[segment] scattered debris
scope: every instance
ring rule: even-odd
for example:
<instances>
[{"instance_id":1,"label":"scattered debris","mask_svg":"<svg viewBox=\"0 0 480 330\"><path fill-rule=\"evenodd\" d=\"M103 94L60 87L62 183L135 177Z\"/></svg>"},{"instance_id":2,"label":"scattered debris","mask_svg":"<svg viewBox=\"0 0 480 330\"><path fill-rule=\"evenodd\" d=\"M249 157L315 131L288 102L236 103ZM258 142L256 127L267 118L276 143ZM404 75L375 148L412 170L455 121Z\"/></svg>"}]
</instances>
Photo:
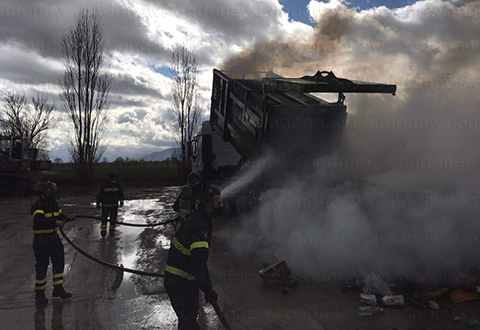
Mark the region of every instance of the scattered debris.
<instances>
[{"instance_id":1,"label":"scattered debris","mask_svg":"<svg viewBox=\"0 0 480 330\"><path fill-rule=\"evenodd\" d=\"M476 319L470 319L468 324L468 328L472 328L476 329L480 328L480 321Z\"/></svg>"},{"instance_id":2,"label":"scattered debris","mask_svg":"<svg viewBox=\"0 0 480 330\"><path fill-rule=\"evenodd\" d=\"M392 295L392 293L389 287L388 286L382 279L379 275L373 274L369 274L365 276L364 281L365 285L363 290L365 291L363 292L368 292L369 290L376 294L378 294L384 296Z\"/></svg>"},{"instance_id":3,"label":"scattered debris","mask_svg":"<svg viewBox=\"0 0 480 330\"><path fill-rule=\"evenodd\" d=\"M423 302L428 302L426 301L431 300L439 297L443 294L448 292L449 290L449 288L442 288L438 290L433 292L424 293L420 295L419 294L419 299Z\"/></svg>"},{"instance_id":4,"label":"scattered debris","mask_svg":"<svg viewBox=\"0 0 480 330\"><path fill-rule=\"evenodd\" d=\"M372 316L378 313L383 311L383 309L377 306L370 306L366 307L359 307L358 310L358 315L362 317Z\"/></svg>"},{"instance_id":5,"label":"scattered debris","mask_svg":"<svg viewBox=\"0 0 480 330\"><path fill-rule=\"evenodd\" d=\"M279 284L284 285L290 287L294 287L298 284L298 280L291 272L285 261L282 261L267 267L259 271L259 275L263 278L265 286L266 285Z\"/></svg>"},{"instance_id":6,"label":"scattered debris","mask_svg":"<svg viewBox=\"0 0 480 330\"><path fill-rule=\"evenodd\" d=\"M452 301L455 303L457 303L476 300L480 298L478 292L466 292L462 289L458 289L458 290L453 291L450 296Z\"/></svg>"},{"instance_id":7,"label":"scattered debris","mask_svg":"<svg viewBox=\"0 0 480 330\"><path fill-rule=\"evenodd\" d=\"M360 301L363 303L374 306L378 304L377 303L376 297L374 294L370 294L362 293L360 296Z\"/></svg>"},{"instance_id":8,"label":"scattered debris","mask_svg":"<svg viewBox=\"0 0 480 330\"><path fill-rule=\"evenodd\" d=\"M440 309L439 305L434 301L430 300L429 299L428 304L430 308L430 309L434 310L438 310Z\"/></svg>"},{"instance_id":9,"label":"scattered debris","mask_svg":"<svg viewBox=\"0 0 480 330\"><path fill-rule=\"evenodd\" d=\"M403 306L405 303L404 297L401 295L391 295L387 296L382 297L382 301L383 305L388 306Z\"/></svg>"}]
</instances>

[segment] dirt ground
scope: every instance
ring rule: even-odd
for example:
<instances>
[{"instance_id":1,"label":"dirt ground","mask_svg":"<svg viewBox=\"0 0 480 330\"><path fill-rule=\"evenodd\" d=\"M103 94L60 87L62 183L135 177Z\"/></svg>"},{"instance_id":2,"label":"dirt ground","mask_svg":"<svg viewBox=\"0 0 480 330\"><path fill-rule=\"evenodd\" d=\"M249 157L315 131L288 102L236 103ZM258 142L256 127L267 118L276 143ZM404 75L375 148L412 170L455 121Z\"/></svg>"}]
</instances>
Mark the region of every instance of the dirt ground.
<instances>
[{"instance_id":1,"label":"dirt ground","mask_svg":"<svg viewBox=\"0 0 480 330\"><path fill-rule=\"evenodd\" d=\"M176 329L176 319L160 279L117 272L95 263L81 255L64 241L66 258L65 277L65 288L74 294L69 300L51 299L47 307L37 306L34 301L34 259L32 249L32 236L29 209L35 198L0 199L0 329L10 330L49 329ZM300 281L298 287L284 290L281 286L265 287L257 272L265 266L260 260L235 256L228 241L231 234L228 219L220 219L215 227L209 263L212 279L219 296L219 303L233 329L259 329L263 330L304 329L466 329L469 319L480 316L480 301L452 304L447 295L438 300L440 310L418 310L411 307L385 308L384 312L371 317L359 318L356 311L361 305L358 292L342 293L342 284L334 281L330 283L315 283ZM76 222L65 225L65 231L70 238L89 253L108 262L151 272L162 272L173 229L164 226L143 228L121 226L105 239L100 238L98 221L78 218ZM139 223L163 221L172 217L171 205L178 191L178 186L155 189L131 189L127 190L128 199L119 214L119 221ZM59 203L66 214L87 215L99 215L93 205L94 193L63 196ZM223 329L211 306L202 303L200 319L203 329ZM51 268L47 280L47 297L51 295ZM458 315L459 321L452 320Z\"/></svg>"}]
</instances>

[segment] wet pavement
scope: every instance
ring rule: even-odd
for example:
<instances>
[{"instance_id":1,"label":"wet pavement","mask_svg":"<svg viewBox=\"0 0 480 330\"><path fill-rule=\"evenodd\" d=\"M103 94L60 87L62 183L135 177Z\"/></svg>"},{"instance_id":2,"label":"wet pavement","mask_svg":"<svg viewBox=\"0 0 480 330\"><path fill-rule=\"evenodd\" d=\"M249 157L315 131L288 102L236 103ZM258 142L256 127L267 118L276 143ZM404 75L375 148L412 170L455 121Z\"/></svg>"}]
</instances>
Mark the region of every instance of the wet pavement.
<instances>
[{"instance_id":1,"label":"wet pavement","mask_svg":"<svg viewBox=\"0 0 480 330\"><path fill-rule=\"evenodd\" d=\"M21 228L28 227L28 220L22 217L22 222L13 223L20 228L11 228L12 232L21 231L16 237L1 236L1 252L14 247L23 253L5 258L2 253L2 265L0 290L0 329L93 329L176 329L176 316L172 309L161 278L144 276L118 271L101 266L79 254L64 241L66 257L65 276L65 288L75 295L70 299L50 299L49 306L37 306L33 300L34 262L31 252L31 228ZM108 233L103 240L100 235L100 221L79 218L76 222L65 227L66 234L83 249L94 256L108 262L130 268L162 274L173 231L169 226L141 227L117 226L114 233ZM170 219L174 215L171 206L179 188L166 188L156 192L147 191L138 199L126 200L124 207L119 209L118 221L140 224L161 222ZM62 205L65 213L76 214L97 215L95 209L87 199L79 203L66 203ZM202 307L201 323L209 329L220 329L212 309ZM47 297L51 296L51 268L47 276ZM29 260L19 267L20 260Z\"/></svg>"},{"instance_id":2,"label":"wet pavement","mask_svg":"<svg viewBox=\"0 0 480 330\"><path fill-rule=\"evenodd\" d=\"M52 299L47 307L36 306L34 300L34 259L31 245L32 237L29 210L34 198L0 202L0 324L0 330L22 330L79 329L84 330L123 329L176 329L176 318L164 289L162 279L120 272L97 264L81 255L64 241L66 261L65 274L65 288L74 294L70 300ZM455 305L440 300L440 311L416 310L409 308L393 308L374 318L359 319L356 312L360 305L358 292L342 293L342 284L334 280L323 282L301 281L297 288L285 290L281 287L264 287L257 272L267 265L253 256L237 255L231 247L252 243L235 235L234 219L222 219L214 227L209 266L214 286L219 295L219 303L233 329L289 330L302 329L464 329L469 319L479 315L478 302ZM151 272L163 272L173 230L170 226L140 227L117 226L116 232L102 239L100 235L100 222L89 219L79 219L65 226L66 234L87 252L110 263ZM173 213L171 206L179 187L127 191L128 200L119 212L119 221L133 223L154 223L171 219ZM92 196L66 198L61 207L66 214L99 215L92 203ZM212 307L204 303L201 297L200 322L203 330L216 330L223 329ZM49 268L46 293L49 298L52 292L51 273ZM454 322L456 316L461 320Z\"/></svg>"}]
</instances>

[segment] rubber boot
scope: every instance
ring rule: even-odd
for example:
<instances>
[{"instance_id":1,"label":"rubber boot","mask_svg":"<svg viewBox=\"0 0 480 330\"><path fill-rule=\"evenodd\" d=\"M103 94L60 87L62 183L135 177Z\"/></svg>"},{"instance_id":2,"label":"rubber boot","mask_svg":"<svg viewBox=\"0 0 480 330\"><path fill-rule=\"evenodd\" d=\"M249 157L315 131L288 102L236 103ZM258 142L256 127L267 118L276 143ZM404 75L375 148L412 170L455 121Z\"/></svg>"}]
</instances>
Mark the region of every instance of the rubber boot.
<instances>
[{"instance_id":1,"label":"rubber boot","mask_svg":"<svg viewBox=\"0 0 480 330\"><path fill-rule=\"evenodd\" d=\"M45 295L45 291L43 290L36 290L35 293L35 299L38 304L46 305L48 304L48 300Z\"/></svg>"},{"instance_id":2,"label":"rubber boot","mask_svg":"<svg viewBox=\"0 0 480 330\"><path fill-rule=\"evenodd\" d=\"M109 232L112 233L116 232L115 231L115 224L111 224L110 222Z\"/></svg>"},{"instance_id":3,"label":"rubber boot","mask_svg":"<svg viewBox=\"0 0 480 330\"><path fill-rule=\"evenodd\" d=\"M55 285L52 295L52 297L69 298L73 295L72 294L65 291L62 285L57 285L56 287Z\"/></svg>"}]
</instances>

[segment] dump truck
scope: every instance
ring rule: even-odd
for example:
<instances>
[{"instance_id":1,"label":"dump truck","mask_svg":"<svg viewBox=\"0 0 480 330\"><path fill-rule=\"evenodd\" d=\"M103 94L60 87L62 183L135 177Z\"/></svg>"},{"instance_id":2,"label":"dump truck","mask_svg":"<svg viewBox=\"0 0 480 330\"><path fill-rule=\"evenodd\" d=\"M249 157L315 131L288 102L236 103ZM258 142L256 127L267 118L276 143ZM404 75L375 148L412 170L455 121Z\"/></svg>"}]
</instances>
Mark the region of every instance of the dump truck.
<instances>
[{"instance_id":1,"label":"dump truck","mask_svg":"<svg viewBox=\"0 0 480 330\"><path fill-rule=\"evenodd\" d=\"M347 120L347 108L345 104L345 93L385 93L395 95L396 85L350 80L336 77L332 71L318 71L315 75L298 78L285 78L272 72L230 72L214 69L211 103L210 120L202 123L192 143L193 152L192 169L201 172L206 182L221 185L239 173L240 169L245 167L270 168L270 170L259 170L259 175L237 192L234 209L240 212L253 201L259 190L264 189L266 182L278 182L282 172L301 171L307 168L310 160L329 155L337 148ZM332 103L318 97L315 93L338 93L338 99ZM246 197L239 198L238 194Z\"/></svg>"},{"instance_id":2,"label":"dump truck","mask_svg":"<svg viewBox=\"0 0 480 330\"><path fill-rule=\"evenodd\" d=\"M44 171L49 171L53 168L50 160L38 160L39 150L31 148L28 140L24 138L16 136L0 136L0 195L7 195L17 197L34 193L37 181L40 180Z\"/></svg>"}]
</instances>

